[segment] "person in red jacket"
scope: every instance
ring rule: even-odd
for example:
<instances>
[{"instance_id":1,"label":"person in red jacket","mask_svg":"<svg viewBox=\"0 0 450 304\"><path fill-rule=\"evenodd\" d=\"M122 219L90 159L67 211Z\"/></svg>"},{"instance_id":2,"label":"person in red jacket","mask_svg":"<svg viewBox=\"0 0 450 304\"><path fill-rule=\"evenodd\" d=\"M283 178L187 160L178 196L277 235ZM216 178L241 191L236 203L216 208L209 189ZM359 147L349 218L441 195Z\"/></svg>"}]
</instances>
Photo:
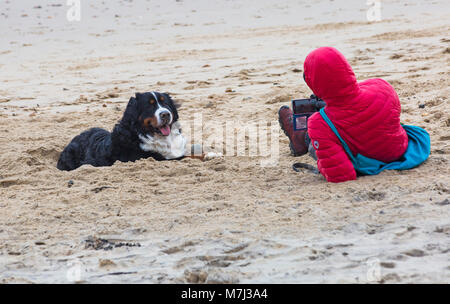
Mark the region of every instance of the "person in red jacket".
<instances>
[{"instance_id":1,"label":"person in red jacket","mask_svg":"<svg viewBox=\"0 0 450 304\"><path fill-rule=\"evenodd\" d=\"M354 155L359 154L387 163L395 161L402 157L408 146L408 137L400 122L400 116L401 108L398 96L392 86L387 82L381 79L369 79L358 83L351 67L343 55L333 47L322 47L311 52L307 57L304 63L304 78L307 84L314 94L326 103L325 110L328 117L332 122ZM307 125L307 136L301 132L292 130L292 113L288 107L282 107L279 112L279 118L281 126L290 140L291 150L295 156L306 154L308 149L316 155L318 168L321 174L330 182L342 182L356 179L357 175L352 163L339 140L318 112L309 117Z\"/></svg>"}]
</instances>

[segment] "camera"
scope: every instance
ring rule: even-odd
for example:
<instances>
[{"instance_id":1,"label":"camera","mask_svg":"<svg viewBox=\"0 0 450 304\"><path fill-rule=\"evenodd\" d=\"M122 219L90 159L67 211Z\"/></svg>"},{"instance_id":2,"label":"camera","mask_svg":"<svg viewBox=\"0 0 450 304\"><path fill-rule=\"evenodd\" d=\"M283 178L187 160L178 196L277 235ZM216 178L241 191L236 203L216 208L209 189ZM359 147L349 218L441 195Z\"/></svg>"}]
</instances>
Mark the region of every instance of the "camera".
<instances>
[{"instance_id":1,"label":"camera","mask_svg":"<svg viewBox=\"0 0 450 304\"><path fill-rule=\"evenodd\" d=\"M309 117L322 108L327 104L322 100L314 95L310 95L312 96L308 99L296 99L292 100L293 118L293 122L294 130L297 131L303 130L307 130L307 121Z\"/></svg>"}]
</instances>

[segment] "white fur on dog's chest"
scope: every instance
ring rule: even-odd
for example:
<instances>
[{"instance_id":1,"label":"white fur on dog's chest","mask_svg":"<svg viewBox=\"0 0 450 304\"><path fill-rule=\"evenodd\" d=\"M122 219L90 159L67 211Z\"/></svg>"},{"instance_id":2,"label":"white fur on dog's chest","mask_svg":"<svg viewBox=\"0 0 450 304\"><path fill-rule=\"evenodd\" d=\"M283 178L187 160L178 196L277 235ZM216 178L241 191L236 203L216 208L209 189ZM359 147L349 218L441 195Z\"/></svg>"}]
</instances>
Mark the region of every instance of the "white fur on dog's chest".
<instances>
[{"instance_id":1,"label":"white fur on dog's chest","mask_svg":"<svg viewBox=\"0 0 450 304\"><path fill-rule=\"evenodd\" d=\"M181 133L181 128L178 122L175 122L171 128L171 133L167 136L156 135L152 136L148 135L139 135L139 137L142 142L140 145L141 149L148 152L156 152L162 155L166 159L173 159L181 157L186 154L186 141L185 137Z\"/></svg>"}]
</instances>

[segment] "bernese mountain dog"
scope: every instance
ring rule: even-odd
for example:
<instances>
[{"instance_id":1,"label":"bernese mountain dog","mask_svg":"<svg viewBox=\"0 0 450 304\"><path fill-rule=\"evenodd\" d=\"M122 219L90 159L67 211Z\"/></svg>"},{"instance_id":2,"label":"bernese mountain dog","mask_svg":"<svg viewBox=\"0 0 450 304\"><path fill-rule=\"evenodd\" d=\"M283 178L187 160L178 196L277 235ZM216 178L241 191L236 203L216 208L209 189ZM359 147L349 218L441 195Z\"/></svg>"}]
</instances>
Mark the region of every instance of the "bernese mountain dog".
<instances>
[{"instance_id":1,"label":"bernese mountain dog","mask_svg":"<svg viewBox=\"0 0 450 304\"><path fill-rule=\"evenodd\" d=\"M111 166L117 161L127 162L150 157L159 160L179 159L183 158L186 152L186 139L182 134L177 110L178 106L167 93L151 92L137 93L129 101L122 118L115 126L112 133L100 128L92 128L73 138L69 144L62 152L57 164L57 169L70 171L88 163L93 166Z\"/></svg>"}]
</instances>

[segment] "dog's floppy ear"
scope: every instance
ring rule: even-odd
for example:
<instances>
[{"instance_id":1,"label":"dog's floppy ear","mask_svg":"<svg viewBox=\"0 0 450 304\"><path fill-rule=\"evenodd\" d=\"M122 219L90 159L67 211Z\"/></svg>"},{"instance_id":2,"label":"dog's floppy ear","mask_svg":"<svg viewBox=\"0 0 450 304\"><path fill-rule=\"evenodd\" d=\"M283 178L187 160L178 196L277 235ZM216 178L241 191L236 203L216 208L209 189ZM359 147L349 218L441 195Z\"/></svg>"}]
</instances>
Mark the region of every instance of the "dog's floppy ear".
<instances>
[{"instance_id":1,"label":"dog's floppy ear","mask_svg":"<svg viewBox=\"0 0 450 304\"><path fill-rule=\"evenodd\" d=\"M138 106L138 102L135 97L131 97L128 103L122 118L119 123L116 124L113 130L112 135L112 139L115 144L125 145L130 146L137 140L137 122L139 113Z\"/></svg>"},{"instance_id":2,"label":"dog's floppy ear","mask_svg":"<svg viewBox=\"0 0 450 304\"><path fill-rule=\"evenodd\" d=\"M174 105L174 106L177 110L181 108L181 102L174 100L172 100L172 101Z\"/></svg>"},{"instance_id":3,"label":"dog's floppy ear","mask_svg":"<svg viewBox=\"0 0 450 304\"><path fill-rule=\"evenodd\" d=\"M163 94L167 96L169 99L171 104L173 104L174 108L178 110L179 109L181 108L181 104L180 102L175 100L171 97L169 93L165 92Z\"/></svg>"},{"instance_id":4,"label":"dog's floppy ear","mask_svg":"<svg viewBox=\"0 0 450 304\"><path fill-rule=\"evenodd\" d=\"M138 102L136 98L132 97L131 97L128 103L121 121L123 124L130 127L134 125L138 119L139 112L138 109ZM136 93L136 96L141 95L138 93Z\"/></svg>"},{"instance_id":5,"label":"dog's floppy ear","mask_svg":"<svg viewBox=\"0 0 450 304\"><path fill-rule=\"evenodd\" d=\"M173 119L174 122L178 120L179 119L178 112L179 107L180 109L180 104L176 101L173 100L168 93L164 93L164 95L166 95L169 107L174 116Z\"/></svg>"}]
</instances>

